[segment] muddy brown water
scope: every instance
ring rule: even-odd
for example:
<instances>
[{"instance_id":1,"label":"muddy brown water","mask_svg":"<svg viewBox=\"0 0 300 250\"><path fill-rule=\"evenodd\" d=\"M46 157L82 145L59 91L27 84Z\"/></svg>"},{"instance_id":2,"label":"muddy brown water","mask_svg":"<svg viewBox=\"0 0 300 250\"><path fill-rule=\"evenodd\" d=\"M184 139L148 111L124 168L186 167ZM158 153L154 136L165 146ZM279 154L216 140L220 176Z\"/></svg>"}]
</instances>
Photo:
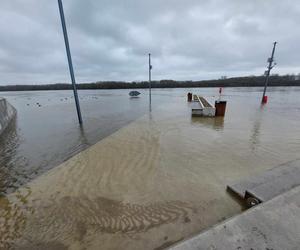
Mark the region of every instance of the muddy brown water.
<instances>
[{"instance_id":1,"label":"muddy brown water","mask_svg":"<svg viewBox=\"0 0 300 250\"><path fill-rule=\"evenodd\" d=\"M49 166L39 174L31 175L21 184L10 192L4 193L0 199L0 248L33 249L163 249L242 211L243 207L226 192L226 184L259 172L284 162L299 158L300 140L300 130L298 125L300 120L300 88L276 88L270 89L268 106L260 107L259 102L261 97L260 88L239 88L237 89L225 89L224 99L228 100L226 118L191 118L190 107L186 100L186 93L196 90L154 90L154 99L157 104L148 112L147 102L142 100L147 98L147 92L142 93L142 98L136 101L134 106L139 106L141 112L113 130L100 141L55 167ZM3 140L11 142L12 146L6 146L5 154L14 171L21 167L22 157L20 147L25 147L33 134L27 135L27 142L22 140L25 136L22 120L17 120L12 133ZM63 137L59 142L65 145L75 141L75 147L82 142L79 135L71 130L77 120L73 117L73 122L65 122L66 130L51 126L40 128L35 122L36 131L50 129L48 136L57 133L58 137L64 135L69 128L72 132L64 143ZM55 150L45 150L56 145L57 141L50 138L39 150L32 150L32 154L52 154ZM217 89L200 89L196 92L207 97L210 102L216 99ZM116 99L121 103L130 102L126 92L119 91ZM102 137L92 132L86 131L85 138ZM86 100L87 107L97 106L95 100ZM97 119L98 112L92 109L89 117ZM93 131L102 128L100 121ZM37 134L34 142L42 141ZM12 172L2 166L2 171ZM68 139L78 135L74 141ZM62 105L60 109L69 107ZM18 174L13 177L18 180Z\"/></svg>"}]
</instances>

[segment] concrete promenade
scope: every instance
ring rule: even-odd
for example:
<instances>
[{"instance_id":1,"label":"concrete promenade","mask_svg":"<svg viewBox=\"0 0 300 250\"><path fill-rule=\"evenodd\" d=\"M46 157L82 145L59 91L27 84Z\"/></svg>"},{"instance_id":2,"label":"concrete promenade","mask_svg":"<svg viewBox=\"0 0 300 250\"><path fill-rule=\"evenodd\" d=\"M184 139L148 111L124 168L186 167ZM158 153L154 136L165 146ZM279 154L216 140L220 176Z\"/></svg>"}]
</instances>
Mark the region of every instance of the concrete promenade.
<instances>
[{"instance_id":1,"label":"concrete promenade","mask_svg":"<svg viewBox=\"0 0 300 250\"><path fill-rule=\"evenodd\" d=\"M211 229L178 244L170 249L179 250L183 249L188 250L209 250L207 249L215 250L219 249L226 250L238 249L273 250L292 250L300 249L300 186L278 196L267 202L257 206L235 217L215 226Z\"/></svg>"}]
</instances>

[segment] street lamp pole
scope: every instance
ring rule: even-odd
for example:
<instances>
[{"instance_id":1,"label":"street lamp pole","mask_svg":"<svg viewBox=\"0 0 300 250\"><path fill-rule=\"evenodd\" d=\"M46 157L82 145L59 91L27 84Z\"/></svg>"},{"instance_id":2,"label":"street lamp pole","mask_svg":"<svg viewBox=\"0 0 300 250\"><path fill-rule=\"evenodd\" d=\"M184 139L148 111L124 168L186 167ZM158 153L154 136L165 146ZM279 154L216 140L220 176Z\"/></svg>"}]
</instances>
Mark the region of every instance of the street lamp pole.
<instances>
[{"instance_id":1,"label":"street lamp pole","mask_svg":"<svg viewBox=\"0 0 300 250\"><path fill-rule=\"evenodd\" d=\"M269 78L271 70L275 65L276 64L273 64L274 59L274 55L277 42L274 42L273 45L272 54L271 52L271 56L272 57L268 58L268 68L266 72L266 76L264 88L262 99L262 102L263 104L267 102L266 92L269 80Z\"/></svg>"},{"instance_id":2,"label":"street lamp pole","mask_svg":"<svg viewBox=\"0 0 300 250\"><path fill-rule=\"evenodd\" d=\"M63 7L62 0L58 0L58 3L61 20L62 28L63 31L65 44L68 61L70 74L71 79L72 83L73 90L76 107L78 118L79 124L83 124L82 119L81 113L79 100L77 91L75 78L70 49L69 43L67 30L65 20Z\"/></svg>"},{"instance_id":3,"label":"street lamp pole","mask_svg":"<svg viewBox=\"0 0 300 250\"><path fill-rule=\"evenodd\" d=\"M151 83L151 72L152 68L151 61L151 55L149 52L149 101L151 106L151 100L152 102L151 97L151 86L152 88Z\"/></svg>"}]
</instances>

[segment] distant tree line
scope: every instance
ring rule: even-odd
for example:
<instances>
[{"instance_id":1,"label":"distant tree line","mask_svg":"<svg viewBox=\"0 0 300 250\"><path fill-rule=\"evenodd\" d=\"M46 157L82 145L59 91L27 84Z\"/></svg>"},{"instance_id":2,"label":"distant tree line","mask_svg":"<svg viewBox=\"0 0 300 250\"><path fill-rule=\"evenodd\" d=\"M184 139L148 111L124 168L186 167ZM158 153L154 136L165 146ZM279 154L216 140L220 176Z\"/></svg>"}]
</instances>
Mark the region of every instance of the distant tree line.
<instances>
[{"instance_id":1,"label":"distant tree line","mask_svg":"<svg viewBox=\"0 0 300 250\"><path fill-rule=\"evenodd\" d=\"M264 86L265 78L264 76L254 76L240 77L228 78L224 76L220 79L214 80L192 81L180 81L168 80L152 81L152 88L176 88L199 87L255 87ZM108 81L98 81L100 82L87 83L83 83L77 84L78 89L137 89L148 88L149 84L147 81L137 82ZM46 90L67 90L72 89L72 85L64 83L56 83L58 84L36 85L14 85L0 86L0 91L23 91ZM300 86L300 76L290 75L271 75L269 82L269 86Z\"/></svg>"}]
</instances>

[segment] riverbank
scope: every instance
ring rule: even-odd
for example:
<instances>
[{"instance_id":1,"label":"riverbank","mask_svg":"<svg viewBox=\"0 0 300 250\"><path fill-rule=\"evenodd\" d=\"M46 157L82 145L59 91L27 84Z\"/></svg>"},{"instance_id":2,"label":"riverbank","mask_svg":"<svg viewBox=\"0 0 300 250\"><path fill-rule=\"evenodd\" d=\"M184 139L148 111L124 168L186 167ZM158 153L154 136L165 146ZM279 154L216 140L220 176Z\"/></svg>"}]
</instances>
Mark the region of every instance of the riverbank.
<instances>
[{"instance_id":1,"label":"riverbank","mask_svg":"<svg viewBox=\"0 0 300 250\"><path fill-rule=\"evenodd\" d=\"M265 83L265 76L249 76L247 77L235 77L220 79L211 80L191 81L161 80L159 81L155 80L151 82L152 88L198 88L221 87L263 87ZM99 82L85 83L81 83L77 84L77 88L82 90L87 89L146 89L150 87L148 81L131 82L115 81L97 81ZM0 86L0 91L28 91L51 90L72 90L72 84L60 83L56 84L28 85L14 85ZM298 76L292 75L285 75L281 76L277 75L271 75L268 86L273 87L277 87L300 86L300 80Z\"/></svg>"}]
</instances>

